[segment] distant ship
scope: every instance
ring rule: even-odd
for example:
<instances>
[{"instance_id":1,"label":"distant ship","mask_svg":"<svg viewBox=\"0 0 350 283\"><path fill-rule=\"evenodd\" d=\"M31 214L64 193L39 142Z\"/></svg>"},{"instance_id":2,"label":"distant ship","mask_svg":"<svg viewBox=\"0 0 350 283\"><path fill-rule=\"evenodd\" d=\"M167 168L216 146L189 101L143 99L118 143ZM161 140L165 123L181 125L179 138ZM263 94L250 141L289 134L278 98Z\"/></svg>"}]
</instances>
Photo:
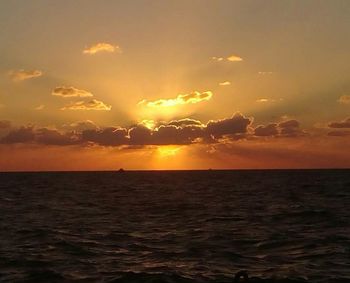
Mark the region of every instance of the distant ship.
<instances>
[{"instance_id":1,"label":"distant ship","mask_svg":"<svg viewBox=\"0 0 350 283\"><path fill-rule=\"evenodd\" d=\"M126 171L122 168L121 168L117 171L120 173L124 173Z\"/></svg>"}]
</instances>

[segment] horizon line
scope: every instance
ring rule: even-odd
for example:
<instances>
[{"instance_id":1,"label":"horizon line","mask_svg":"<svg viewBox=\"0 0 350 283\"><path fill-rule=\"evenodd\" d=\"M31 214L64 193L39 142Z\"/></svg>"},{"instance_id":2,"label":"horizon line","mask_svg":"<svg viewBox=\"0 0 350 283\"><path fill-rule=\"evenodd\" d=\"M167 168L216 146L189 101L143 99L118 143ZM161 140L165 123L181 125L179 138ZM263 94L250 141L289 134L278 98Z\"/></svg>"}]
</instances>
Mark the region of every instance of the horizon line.
<instances>
[{"instance_id":1,"label":"horizon line","mask_svg":"<svg viewBox=\"0 0 350 283\"><path fill-rule=\"evenodd\" d=\"M0 170L0 174L5 173L77 173L92 172L111 173L111 172L115 173L139 172L180 172L189 171L196 172L219 171L304 171L337 170L350 170L350 167L321 167L323 168L317 167L311 167L309 168L223 168L217 169L213 168L203 169L128 169L121 168L113 170L53 170ZM121 172L118 170L122 169L124 170Z\"/></svg>"}]
</instances>

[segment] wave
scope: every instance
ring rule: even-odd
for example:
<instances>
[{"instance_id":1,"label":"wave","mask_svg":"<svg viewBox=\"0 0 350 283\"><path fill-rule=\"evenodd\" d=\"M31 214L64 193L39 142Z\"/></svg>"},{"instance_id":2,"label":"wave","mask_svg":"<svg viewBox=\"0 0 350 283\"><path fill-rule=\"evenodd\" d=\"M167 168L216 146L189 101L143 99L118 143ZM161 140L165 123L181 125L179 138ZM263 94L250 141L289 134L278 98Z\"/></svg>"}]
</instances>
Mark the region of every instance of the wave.
<instances>
[{"instance_id":1,"label":"wave","mask_svg":"<svg viewBox=\"0 0 350 283\"><path fill-rule=\"evenodd\" d=\"M247 279L239 278L239 276L232 278L228 277L219 279L197 278L189 278L185 277L175 274L169 274L159 273L160 274L143 273L127 272L122 274L119 278L114 279L109 283L230 283L235 282L264 283L306 283L310 282L303 279L280 278L280 279L272 278L268 279L253 277ZM333 281L338 283L347 282L349 281Z\"/></svg>"},{"instance_id":2,"label":"wave","mask_svg":"<svg viewBox=\"0 0 350 283\"><path fill-rule=\"evenodd\" d=\"M237 276L237 274L242 274L242 272L237 273L236 277L223 277L219 279L197 278L190 278L173 273L156 273L134 272L124 272L113 278L107 280L103 280L103 282L112 283L241 283L239 282L246 283L312 283L315 281L309 281L304 279L282 278L264 278L254 277L246 278ZM91 278L87 277L83 278L75 278L71 276L64 276L57 272L47 269L39 269L41 270L32 271L21 278L10 278L0 273L0 281L3 282L32 283L51 282L49 283L70 282L102 282L97 277ZM350 278L336 278L334 279L330 279L325 282L329 283L348 283Z\"/></svg>"},{"instance_id":3,"label":"wave","mask_svg":"<svg viewBox=\"0 0 350 283\"><path fill-rule=\"evenodd\" d=\"M313 283L313 281L309 281L304 279L298 278L265 278L253 277L245 279L238 276L241 272L237 273L235 277L231 278L229 277L218 279L196 278L195 279L191 278L184 277L176 274L168 274L160 273L158 274L144 273L127 272L122 274L119 278L113 279L108 282L113 283L237 283L241 282L246 283ZM325 282L329 283L349 283L349 278L337 278L333 279L330 279Z\"/></svg>"}]
</instances>

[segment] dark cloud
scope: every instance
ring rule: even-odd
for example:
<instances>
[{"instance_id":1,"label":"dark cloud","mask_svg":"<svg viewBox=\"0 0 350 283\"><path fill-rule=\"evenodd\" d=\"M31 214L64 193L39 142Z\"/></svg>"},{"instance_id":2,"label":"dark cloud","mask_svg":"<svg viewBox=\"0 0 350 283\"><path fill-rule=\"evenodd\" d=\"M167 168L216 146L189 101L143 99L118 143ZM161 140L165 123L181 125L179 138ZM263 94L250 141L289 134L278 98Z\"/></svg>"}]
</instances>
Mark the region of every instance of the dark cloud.
<instances>
[{"instance_id":1,"label":"dark cloud","mask_svg":"<svg viewBox=\"0 0 350 283\"><path fill-rule=\"evenodd\" d=\"M225 136L246 133L248 125L251 123L251 119L247 118L237 112L232 118L224 119L216 121L210 121L207 125L203 124L199 121L191 119L183 119L170 121L169 123L160 125L153 130L147 127L143 124L139 124L129 129L129 130L117 128L108 128L101 130L88 130L82 132L82 142L93 142L100 145L179 145L195 143L199 142L206 143L216 141L213 137L218 138Z\"/></svg>"},{"instance_id":2,"label":"dark cloud","mask_svg":"<svg viewBox=\"0 0 350 283\"><path fill-rule=\"evenodd\" d=\"M350 128L350 118L348 118L343 121L339 122L332 122L327 125L331 128Z\"/></svg>"},{"instance_id":3,"label":"dark cloud","mask_svg":"<svg viewBox=\"0 0 350 283\"><path fill-rule=\"evenodd\" d=\"M142 122L129 128L115 127L98 128L93 122L88 120L64 125L61 127L62 131L55 129L31 127L23 127L11 130L1 141L3 143L35 143L49 145L55 145L94 144L104 146L125 146L170 145L186 145L196 143L206 144L215 143L220 143L223 139L232 141L253 135L258 136L275 136L292 137L306 134L300 129L298 121L294 120L285 121L278 124L272 123L265 126L261 125L255 128L252 134L250 127L254 118L248 118L238 112L230 118L209 121L206 125L197 120L187 118L185 119L173 120L167 123L163 122L151 128L147 127Z\"/></svg>"},{"instance_id":4,"label":"dark cloud","mask_svg":"<svg viewBox=\"0 0 350 283\"><path fill-rule=\"evenodd\" d=\"M205 129L206 133L212 136L217 139L222 137L228 135L242 134L247 132L248 127L252 122L252 120L254 119L245 117L241 114L240 113L236 113L230 118L223 119L214 121L209 121Z\"/></svg>"},{"instance_id":5,"label":"dark cloud","mask_svg":"<svg viewBox=\"0 0 350 283\"><path fill-rule=\"evenodd\" d=\"M254 129L254 135L257 136L271 136L290 137L294 137L301 136L307 134L301 129L300 128L300 122L296 120L292 119L294 120L289 120L281 122L277 124L275 123L271 123L265 126L264 125L260 125Z\"/></svg>"},{"instance_id":6,"label":"dark cloud","mask_svg":"<svg viewBox=\"0 0 350 283\"><path fill-rule=\"evenodd\" d=\"M300 123L296 120L287 120L289 121L285 121L278 124L278 126L280 129L280 134L281 136L290 137L294 137L299 136L305 134L299 127L300 127Z\"/></svg>"},{"instance_id":7,"label":"dark cloud","mask_svg":"<svg viewBox=\"0 0 350 283\"><path fill-rule=\"evenodd\" d=\"M200 121L188 118L184 118L186 119L173 120L166 124L168 125L172 125L180 127L192 125L200 126L204 126L203 125Z\"/></svg>"},{"instance_id":8,"label":"dark cloud","mask_svg":"<svg viewBox=\"0 0 350 283\"><path fill-rule=\"evenodd\" d=\"M279 123L279 127L283 129L284 128L299 128L300 124L297 120L289 120Z\"/></svg>"},{"instance_id":9,"label":"dark cloud","mask_svg":"<svg viewBox=\"0 0 350 283\"><path fill-rule=\"evenodd\" d=\"M71 145L79 143L78 137L68 133L63 134L58 131L54 129L42 128L35 130L35 141L40 144L49 145Z\"/></svg>"},{"instance_id":10,"label":"dark cloud","mask_svg":"<svg viewBox=\"0 0 350 283\"><path fill-rule=\"evenodd\" d=\"M168 125L166 126L160 126L157 130L153 131L152 136L152 143L156 145L160 145L183 144L190 144L194 142L196 138L199 138L203 136L203 128L196 126L189 126L179 127L172 125Z\"/></svg>"},{"instance_id":11,"label":"dark cloud","mask_svg":"<svg viewBox=\"0 0 350 283\"><path fill-rule=\"evenodd\" d=\"M82 132L81 139L82 142L92 142L101 145L108 146L112 146L123 145L128 144L127 134L127 130L123 128L108 127L100 130L96 129L85 130Z\"/></svg>"},{"instance_id":12,"label":"dark cloud","mask_svg":"<svg viewBox=\"0 0 350 283\"><path fill-rule=\"evenodd\" d=\"M133 145L147 145L152 143L152 130L141 124L138 125L134 127L129 130L130 142Z\"/></svg>"},{"instance_id":13,"label":"dark cloud","mask_svg":"<svg viewBox=\"0 0 350 283\"><path fill-rule=\"evenodd\" d=\"M70 145L78 143L78 138L68 133L63 134L58 131L54 129L43 128L35 129L32 125L27 127L22 127L18 129L15 129L9 132L6 136L1 139L1 143L9 144L24 143L35 143L47 145Z\"/></svg>"},{"instance_id":14,"label":"dark cloud","mask_svg":"<svg viewBox=\"0 0 350 283\"><path fill-rule=\"evenodd\" d=\"M18 129L13 130L6 135L6 136L2 138L1 143L11 144L20 143L28 143L33 142L35 138L35 134L34 130L32 126L27 126L29 127L22 127Z\"/></svg>"},{"instance_id":15,"label":"dark cloud","mask_svg":"<svg viewBox=\"0 0 350 283\"><path fill-rule=\"evenodd\" d=\"M11 127L11 122L7 120L0 120L0 129L7 129Z\"/></svg>"},{"instance_id":16,"label":"dark cloud","mask_svg":"<svg viewBox=\"0 0 350 283\"><path fill-rule=\"evenodd\" d=\"M328 136L341 137L343 137L350 136L350 131L332 131L328 133Z\"/></svg>"},{"instance_id":17,"label":"dark cloud","mask_svg":"<svg viewBox=\"0 0 350 283\"><path fill-rule=\"evenodd\" d=\"M99 129L99 128L93 121L89 120L84 120L86 121L80 121L69 124L66 124L62 126L62 128L68 130L81 132L87 130L92 130Z\"/></svg>"},{"instance_id":18,"label":"dark cloud","mask_svg":"<svg viewBox=\"0 0 350 283\"><path fill-rule=\"evenodd\" d=\"M256 129L255 127L254 134L256 136L275 136L279 134L278 128L276 123L272 123L265 126L261 125L259 125Z\"/></svg>"}]
</instances>

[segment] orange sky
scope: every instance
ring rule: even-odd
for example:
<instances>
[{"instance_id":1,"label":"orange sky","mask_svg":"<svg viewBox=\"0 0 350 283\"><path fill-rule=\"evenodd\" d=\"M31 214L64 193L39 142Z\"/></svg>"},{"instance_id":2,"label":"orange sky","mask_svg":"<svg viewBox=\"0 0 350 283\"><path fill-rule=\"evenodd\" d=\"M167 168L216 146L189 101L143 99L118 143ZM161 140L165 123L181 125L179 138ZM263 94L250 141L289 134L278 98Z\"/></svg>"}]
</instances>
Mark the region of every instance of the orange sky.
<instances>
[{"instance_id":1,"label":"orange sky","mask_svg":"<svg viewBox=\"0 0 350 283\"><path fill-rule=\"evenodd\" d=\"M0 3L0 157L0 170L113 170L120 167L130 169L287 168L350 167L350 121L350 23L348 19L350 5L349 1L306 1L278 0L256 1L231 0L157 1L94 1L90 0L54 1L35 0L28 2L5 0Z\"/></svg>"}]
</instances>

